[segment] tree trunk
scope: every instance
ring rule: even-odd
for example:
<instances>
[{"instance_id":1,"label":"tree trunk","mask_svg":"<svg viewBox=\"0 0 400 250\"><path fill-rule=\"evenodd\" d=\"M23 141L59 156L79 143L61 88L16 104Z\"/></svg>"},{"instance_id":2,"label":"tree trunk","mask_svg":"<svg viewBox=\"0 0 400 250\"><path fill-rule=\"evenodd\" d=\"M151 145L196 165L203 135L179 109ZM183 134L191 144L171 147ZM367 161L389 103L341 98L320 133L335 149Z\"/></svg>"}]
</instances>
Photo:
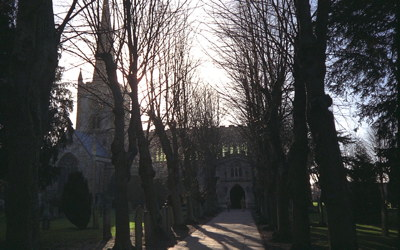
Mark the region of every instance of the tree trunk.
<instances>
[{"instance_id":1,"label":"tree trunk","mask_svg":"<svg viewBox=\"0 0 400 250\"><path fill-rule=\"evenodd\" d=\"M325 198L325 203L327 207L329 236L331 249L357 249L356 233L355 228L345 173L338 142L334 119L332 112L328 109L332 103L331 99L324 91L324 81L326 69L325 63L326 57L325 53L327 36L327 24L330 1L326 0L318 0L317 18L315 24L315 34L313 27L310 10L309 0L295 0L297 18L299 26L298 48L300 64L301 66L300 70L304 76L307 98L307 118L315 147L315 152L316 162L319 168L321 188Z\"/></svg>"},{"instance_id":2,"label":"tree trunk","mask_svg":"<svg viewBox=\"0 0 400 250\"><path fill-rule=\"evenodd\" d=\"M310 202L309 189L310 191L309 175L307 167L308 152L308 148L306 112L306 96L304 84L298 74L298 61L295 54L294 71L295 79L294 83L295 93L293 107L293 114L294 126L293 124L294 141L290 150L288 158L290 169L290 178L289 183L290 183L293 205L293 242L292 249L310 249L311 245L310 240L310 234L308 210Z\"/></svg>"},{"instance_id":3,"label":"tree trunk","mask_svg":"<svg viewBox=\"0 0 400 250\"><path fill-rule=\"evenodd\" d=\"M398 212L397 217L398 239L398 245L400 245L400 191L399 193L400 187L400 3L396 1L396 7L395 16L397 24L395 30L395 47L397 54L395 75L397 84L396 88L397 94L397 101L396 118L397 122L396 145L396 152L397 150L396 157L395 161L396 165L391 167L396 168L397 172L396 178L397 202L398 206L397 211Z\"/></svg>"},{"instance_id":4,"label":"tree trunk","mask_svg":"<svg viewBox=\"0 0 400 250\"><path fill-rule=\"evenodd\" d=\"M103 204L103 226L102 224L103 232L103 241L107 241L112 238L111 229L111 203L106 197L105 200Z\"/></svg>"},{"instance_id":5,"label":"tree trunk","mask_svg":"<svg viewBox=\"0 0 400 250\"><path fill-rule=\"evenodd\" d=\"M194 212L193 199L191 193L188 197L187 195L187 222L190 223L194 223L195 219Z\"/></svg>"},{"instance_id":6,"label":"tree trunk","mask_svg":"<svg viewBox=\"0 0 400 250\"><path fill-rule=\"evenodd\" d=\"M318 211L320 216L319 219L320 219L319 224L321 226L326 226L325 213L325 211L324 206L325 206L321 199L322 198L319 198L318 203Z\"/></svg>"},{"instance_id":7,"label":"tree trunk","mask_svg":"<svg viewBox=\"0 0 400 250\"><path fill-rule=\"evenodd\" d=\"M116 195L115 198L116 233L115 242L113 249L132 249L133 247L130 238L129 215L128 192L128 184L130 176L130 161L129 163L127 152L125 152L125 122L124 99L118 81L116 72L117 68L112 57L111 53L103 53L99 55L103 60L105 62L108 80L108 85L113 95L114 105L113 111L114 115L114 138L111 146L112 160L115 170Z\"/></svg>"},{"instance_id":8,"label":"tree trunk","mask_svg":"<svg viewBox=\"0 0 400 250\"><path fill-rule=\"evenodd\" d=\"M381 223L382 235L386 237L389 235L388 226L388 213L386 203L386 196L384 186L384 174L382 168L382 166L379 166L379 189L380 193L381 213ZM381 165L382 163L382 161L380 157L379 160L378 164Z\"/></svg>"},{"instance_id":9,"label":"tree trunk","mask_svg":"<svg viewBox=\"0 0 400 250\"><path fill-rule=\"evenodd\" d=\"M265 199L266 207L266 211L268 215L269 220L269 224L272 230L277 230L278 224L277 207L276 202L277 204L276 198L276 194L272 192L265 193L266 198Z\"/></svg>"},{"instance_id":10,"label":"tree trunk","mask_svg":"<svg viewBox=\"0 0 400 250\"><path fill-rule=\"evenodd\" d=\"M287 187L287 174L286 170L282 170L286 172L284 172L279 174L278 176L276 197L277 201L277 230L275 239L282 241L286 241L290 239L290 235L289 208L289 199Z\"/></svg>"},{"instance_id":11,"label":"tree trunk","mask_svg":"<svg viewBox=\"0 0 400 250\"><path fill-rule=\"evenodd\" d=\"M145 197L146 210L149 211L151 224L148 228L152 229L151 237L153 238L153 241L158 240L160 236L163 236L161 225L161 217L157 201L156 191L155 190L153 180L155 173L154 168L153 170L151 155L149 149L149 143L144 133L141 117L141 107L139 102L138 87L141 77L138 76L139 72L139 45L139 40L137 32L140 28L136 22L132 20L132 7L136 8L139 5L132 6L132 2L128 0L123 0L124 10L124 16L126 27L127 46L129 51L129 69L127 77L127 81L131 90L130 96L131 102L131 117L128 132L128 141L129 139L128 152L134 152L138 148L139 156L139 175L141 179L142 185L144 191ZM133 162L133 158L132 155L128 155L129 163Z\"/></svg>"},{"instance_id":12,"label":"tree trunk","mask_svg":"<svg viewBox=\"0 0 400 250\"><path fill-rule=\"evenodd\" d=\"M179 159L177 154L177 150L173 150L171 146L171 141L166 133L165 128L160 118L155 116L155 114L152 114L151 117L155 126L157 134L160 140L163 151L165 153L167 161L168 177L167 181L171 199L174 217L174 224L179 226L184 225L184 221L183 217L181 200L179 194L178 185L180 181L179 174ZM170 131L175 137L174 132L175 134L174 128L171 128Z\"/></svg>"},{"instance_id":13,"label":"tree trunk","mask_svg":"<svg viewBox=\"0 0 400 250\"><path fill-rule=\"evenodd\" d=\"M121 168L115 168L116 186L115 209L116 212L115 214L116 232L115 243L113 249L119 249L123 250L128 249L133 249L132 244L130 238L129 213L128 197L127 192L127 180L128 178L126 170Z\"/></svg>"},{"instance_id":14,"label":"tree trunk","mask_svg":"<svg viewBox=\"0 0 400 250\"><path fill-rule=\"evenodd\" d=\"M388 213L385 201L383 198L381 201L381 223L382 235L386 237L389 235L388 226L388 221L387 216L388 218Z\"/></svg>"},{"instance_id":15,"label":"tree trunk","mask_svg":"<svg viewBox=\"0 0 400 250\"><path fill-rule=\"evenodd\" d=\"M6 110L4 125L6 134L5 145L8 158L8 187L6 193L6 239L9 249L39 249L39 219L38 196L38 176L39 154L44 134L47 130L48 124L48 112L51 87L54 81L57 64L57 42L52 5L52 1L35 1L21 0L17 2L18 8L14 46L10 62L9 75L1 91L7 91L7 98L6 102L9 106Z\"/></svg>"},{"instance_id":16,"label":"tree trunk","mask_svg":"<svg viewBox=\"0 0 400 250\"><path fill-rule=\"evenodd\" d=\"M196 174L191 158L193 150L192 146L187 136L186 132L188 128L180 130L179 136L182 142L182 147L184 151L183 156L184 157L183 162L183 175L184 185L186 190L187 206L187 223L192 223L196 221L195 214L195 203L194 199L199 193Z\"/></svg>"},{"instance_id":17,"label":"tree trunk","mask_svg":"<svg viewBox=\"0 0 400 250\"><path fill-rule=\"evenodd\" d=\"M21 125L9 130L10 132L14 133L13 138L7 145L8 153L8 185L6 193L6 219L7 224L6 238L8 249L38 249L39 239L39 216L38 193L38 183L37 168L39 149L41 138L34 135L32 127L28 130L27 126L28 122L24 122L24 120L20 120Z\"/></svg>"},{"instance_id":18,"label":"tree trunk","mask_svg":"<svg viewBox=\"0 0 400 250\"><path fill-rule=\"evenodd\" d=\"M212 159L205 159L205 165L206 187L206 191L205 204L204 202L205 207L205 211L204 211L206 215L213 215L217 212L218 202L217 196L216 193L216 183L217 181L215 175L216 177L216 167Z\"/></svg>"},{"instance_id":19,"label":"tree trunk","mask_svg":"<svg viewBox=\"0 0 400 250\"><path fill-rule=\"evenodd\" d=\"M151 155L149 149L149 143L145 136L143 129L141 118L140 107L138 96L138 84L137 79L134 75L128 78L129 84L132 89L131 97L132 103L132 112L133 122L131 125L133 126L135 137L137 140L138 150L140 155L139 162L139 174L141 178L142 186L144 191L145 197L146 210L149 211L150 215L152 234L151 233L153 243L157 240L164 236L161 226L161 216L158 205L156 192L154 186L153 179L155 175L155 172L152 166L152 162ZM134 143L136 140L133 140Z\"/></svg>"},{"instance_id":20,"label":"tree trunk","mask_svg":"<svg viewBox=\"0 0 400 250\"><path fill-rule=\"evenodd\" d=\"M161 217L156 198L156 192L154 188L153 180L155 173L152 167L151 157L149 152L148 143L143 134L141 137L139 145L139 152L140 156L139 165L139 174L141 178L142 186L144 190L146 207L150 214L152 233L152 241L154 242L159 239L163 235L161 227Z\"/></svg>"},{"instance_id":21,"label":"tree trunk","mask_svg":"<svg viewBox=\"0 0 400 250\"><path fill-rule=\"evenodd\" d=\"M289 220L289 194L287 188L287 179L288 171L282 146L279 112L279 108L281 104L282 94L282 89L281 91L282 84L277 83L272 90L271 110L269 115L266 119L268 122L267 126L268 132L268 136L267 140L268 144L268 151L267 153L269 160L268 166L270 170L271 175L270 179L271 183L266 183L270 186L273 182L276 187L276 192L274 192L276 200L276 212L277 224L276 239L284 241L290 239Z\"/></svg>"}]
</instances>

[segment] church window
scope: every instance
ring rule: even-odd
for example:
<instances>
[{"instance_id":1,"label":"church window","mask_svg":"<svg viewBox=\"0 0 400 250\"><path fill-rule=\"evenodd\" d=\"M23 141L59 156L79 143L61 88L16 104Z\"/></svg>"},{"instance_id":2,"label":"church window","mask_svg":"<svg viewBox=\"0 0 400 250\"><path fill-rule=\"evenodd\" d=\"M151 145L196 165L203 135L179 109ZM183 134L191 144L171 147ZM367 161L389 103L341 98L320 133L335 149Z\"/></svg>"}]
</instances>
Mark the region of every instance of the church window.
<instances>
[{"instance_id":1,"label":"church window","mask_svg":"<svg viewBox=\"0 0 400 250\"><path fill-rule=\"evenodd\" d=\"M222 148L222 157L225 157L227 155L228 151L228 147L225 145L223 145Z\"/></svg>"},{"instance_id":2,"label":"church window","mask_svg":"<svg viewBox=\"0 0 400 250\"><path fill-rule=\"evenodd\" d=\"M166 160L166 156L162 150L161 148L157 148L156 152L155 161L158 162L165 162Z\"/></svg>"},{"instance_id":3,"label":"church window","mask_svg":"<svg viewBox=\"0 0 400 250\"><path fill-rule=\"evenodd\" d=\"M244 142L241 146L241 153L247 156L248 154L248 150L246 142L245 144Z\"/></svg>"},{"instance_id":4,"label":"church window","mask_svg":"<svg viewBox=\"0 0 400 250\"><path fill-rule=\"evenodd\" d=\"M234 153L234 146L231 145L229 149L229 153L232 154Z\"/></svg>"},{"instance_id":5,"label":"church window","mask_svg":"<svg viewBox=\"0 0 400 250\"><path fill-rule=\"evenodd\" d=\"M160 161L160 157L159 150L161 149L157 148L156 152L156 156L155 159L156 157L155 161L158 162Z\"/></svg>"},{"instance_id":6,"label":"church window","mask_svg":"<svg viewBox=\"0 0 400 250\"><path fill-rule=\"evenodd\" d=\"M231 177L234 177L234 170L235 169L231 168Z\"/></svg>"},{"instance_id":7,"label":"church window","mask_svg":"<svg viewBox=\"0 0 400 250\"><path fill-rule=\"evenodd\" d=\"M95 114L97 115L93 115L91 119L91 128L94 129L100 129L101 125L100 127L101 123L101 120L99 116L100 115Z\"/></svg>"},{"instance_id":8,"label":"church window","mask_svg":"<svg viewBox=\"0 0 400 250\"><path fill-rule=\"evenodd\" d=\"M239 175L241 178L242 174L242 170L243 169L239 168Z\"/></svg>"},{"instance_id":9,"label":"church window","mask_svg":"<svg viewBox=\"0 0 400 250\"><path fill-rule=\"evenodd\" d=\"M161 161L164 162L166 161L166 156L161 150Z\"/></svg>"}]
</instances>

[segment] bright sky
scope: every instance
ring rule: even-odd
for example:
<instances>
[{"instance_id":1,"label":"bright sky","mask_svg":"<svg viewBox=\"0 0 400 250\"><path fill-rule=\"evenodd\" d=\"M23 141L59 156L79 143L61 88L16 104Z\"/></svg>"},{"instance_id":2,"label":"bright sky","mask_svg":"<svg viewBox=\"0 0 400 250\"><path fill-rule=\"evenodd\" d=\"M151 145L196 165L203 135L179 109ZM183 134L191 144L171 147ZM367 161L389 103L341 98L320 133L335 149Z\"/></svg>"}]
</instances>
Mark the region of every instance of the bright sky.
<instances>
[{"instance_id":1,"label":"bright sky","mask_svg":"<svg viewBox=\"0 0 400 250\"><path fill-rule=\"evenodd\" d=\"M210 84L221 90L221 87L229 81L223 70L215 66L212 62L212 60L208 54L215 56L210 48L211 46L206 37L209 39L210 33L204 22L207 20L207 15L205 12L204 7L198 6L193 13L194 24L197 28L198 32L196 36L193 52L193 56L201 61L201 64L198 70L200 77L204 83ZM352 134L361 137L365 137L366 133L367 125L364 123L360 125L357 120L355 107L352 104L339 99L335 97L333 109L335 116L337 130L345 130ZM93 67L75 55L65 52L60 59L59 65L65 68L65 71L63 77L63 81L76 84L80 69L82 71L84 83L92 81ZM60 0L54 2L55 13L59 13L61 17L64 16L66 5L67 7L72 0ZM72 88L74 99L74 110L71 115L71 119L75 125L76 115L76 88ZM222 125L229 125L231 121L227 120L222 121ZM74 22L79 24L79 18Z\"/></svg>"},{"instance_id":2,"label":"bright sky","mask_svg":"<svg viewBox=\"0 0 400 250\"><path fill-rule=\"evenodd\" d=\"M199 75L202 81L213 86L220 86L228 81L228 80L223 70L216 67L212 62L211 58L205 52L212 54L212 52L209 47L210 45L208 41L203 37L209 35L204 32L206 28L203 22L206 18L206 14L202 6L198 6L195 10L192 15L194 21L193 26L197 27L199 32L195 37L193 52L193 57L201 62L200 66L198 69ZM63 79L64 82L71 82L76 84L80 70L82 71L83 79L84 82L89 82L92 80L93 68L90 64L84 62L84 60L66 51L62 55L59 64L60 66L65 68ZM55 8L55 13L63 14L70 1L63 0L54 4ZM74 110L71 115L71 119L75 126L76 116L76 85L75 88L71 88L74 98ZM223 121L224 125L228 125L229 122ZM80 22L75 20L74 23L78 23ZM89 49L86 53L90 54Z\"/></svg>"}]
</instances>

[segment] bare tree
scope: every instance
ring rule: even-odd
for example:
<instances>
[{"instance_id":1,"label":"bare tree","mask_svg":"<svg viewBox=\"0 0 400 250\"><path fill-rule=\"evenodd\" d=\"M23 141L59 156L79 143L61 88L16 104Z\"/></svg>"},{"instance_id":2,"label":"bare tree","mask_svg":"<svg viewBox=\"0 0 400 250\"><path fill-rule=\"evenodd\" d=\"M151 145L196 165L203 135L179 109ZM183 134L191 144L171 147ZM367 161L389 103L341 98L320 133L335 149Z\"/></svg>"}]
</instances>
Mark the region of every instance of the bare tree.
<instances>
[{"instance_id":1,"label":"bare tree","mask_svg":"<svg viewBox=\"0 0 400 250\"><path fill-rule=\"evenodd\" d=\"M175 17L181 4L174 5L169 1L155 1L151 0L135 1L110 1L104 0L102 9L100 4L93 4L91 9L84 16L90 31L84 30L76 30L76 36L83 39L101 61L95 65L94 78L99 77L101 81L105 83L106 89L93 85L94 89L86 89L98 99L112 109L114 116L114 129L113 142L111 146L112 156L112 161L115 167L116 181L116 234L115 249L132 249L129 233L129 219L127 195L127 184L129 180L129 170L136 155L139 154L139 172L145 194L146 208L150 213L153 239L157 239L164 234L161 229L161 219L153 181L155 174L152 165L148 139L143 128L142 116L143 112L147 112L140 99L141 95L140 91L149 92L146 85L140 84L153 71L155 66L152 62L160 57L163 47L162 45L174 26ZM79 46L75 46L75 55L83 52ZM117 78L117 72L121 72L123 77L119 82ZM124 96L126 91L130 101L128 105ZM83 54L84 59L91 63L90 57ZM129 138L124 137L126 131ZM93 40L97 41L93 47ZM128 116L128 124L125 122Z\"/></svg>"},{"instance_id":2,"label":"bare tree","mask_svg":"<svg viewBox=\"0 0 400 250\"><path fill-rule=\"evenodd\" d=\"M288 109L291 105L285 101L289 94L292 79L291 74L294 29L291 19L291 4L287 1L214 1L216 13L213 13L217 27L215 31L220 43L216 43L217 51L222 59L218 61L219 65L227 71L233 82L231 89L234 94L227 97L252 132L251 139L258 164L257 172L260 177L257 181L258 203L263 215L269 218L271 224L276 226L278 238L286 238L289 234L288 194L285 187L287 180L287 168L285 152L282 134Z\"/></svg>"},{"instance_id":3,"label":"bare tree","mask_svg":"<svg viewBox=\"0 0 400 250\"><path fill-rule=\"evenodd\" d=\"M217 212L218 206L218 201L216 191L216 185L217 181L216 176L216 162L220 152L221 146L219 130L218 130L220 123L220 110L219 95L215 90L208 86L204 86L203 88L197 90L192 97L193 101L193 107L191 110L190 120L192 141L195 146L195 159L199 165L199 174L197 178L203 178L202 189L205 211L206 214L213 215Z\"/></svg>"},{"instance_id":4,"label":"bare tree","mask_svg":"<svg viewBox=\"0 0 400 250\"><path fill-rule=\"evenodd\" d=\"M299 71L298 62L298 52L296 51L295 53L293 74L294 76L294 90L293 115L293 135L294 139L288 154L288 162L290 167L289 174L289 182L292 196L293 206L293 242L292 249L307 249L311 247L308 208L311 202L310 197L310 187L308 165L309 148L308 143L308 132L306 116L306 95L304 83Z\"/></svg>"},{"instance_id":5,"label":"bare tree","mask_svg":"<svg viewBox=\"0 0 400 250\"><path fill-rule=\"evenodd\" d=\"M152 182L155 173L152 167L152 161L149 149L149 144L144 134L141 118L141 107L139 101L139 83L144 78L148 71L148 67L161 48L160 45L165 38L161 35L167 33L172 27L171 23L175 20L173 14L180 8L181 4L173 5L171 1L162 1L148 0L150 1L136 2L124 1L124 10L127 27L127 47L129 51L128 61L130 66L123 72L131 90L130 96L132 101L132 119L130 124L135 134L130 139L137 140L140 155L139 166L139 172L146 197L146 206L152 216L152 224L154 231L154 239L156 239L161 235L160 224L160 215L155 197L155 191Z\"/></svg>"},{"instance_id":6,"label":"bare tree","mask_svg":"<svg viewBox=\"0 0 400 250\"><path fill-rule=\"evenodd\" d=\"M183 9L178 12L170 14L175 16L171 28L164 31L163 49L158 57L153 58L153 63L152 70L147 80L149 84L149 115L155 127L162 149L166 156L168 173L168 182L169 195L174 214L175 225L184 225L184 220L182 211L181 196L183 194L180 170L182 163L180 151L181 147L179 140L179 136L187 131L187 118L185 118L188 114L186 94L193 84L194 72L197 65L190 56L190 28L188 19L189 11Z\"/></svg>"}]
</instances>

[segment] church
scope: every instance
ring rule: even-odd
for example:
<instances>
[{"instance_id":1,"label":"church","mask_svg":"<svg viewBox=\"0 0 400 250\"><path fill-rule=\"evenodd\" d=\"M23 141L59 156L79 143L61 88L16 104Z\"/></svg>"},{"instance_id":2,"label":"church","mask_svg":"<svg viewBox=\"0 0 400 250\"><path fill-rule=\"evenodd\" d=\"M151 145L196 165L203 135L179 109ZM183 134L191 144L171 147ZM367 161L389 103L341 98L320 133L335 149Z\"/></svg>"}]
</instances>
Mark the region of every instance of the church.
<instances>
[{"instance_id":1,"label":"church","mask_svg":"<svg viewBox=\"0 0 400 250\"><path fill-rule=\"evenodd\" d=\"M95 200L103 194L109 191L113 181L114 168L111 162L111 152L110 147L113 137L113 116L112 109L113 103L111 94L105 81L105 64L99 59L95 60L93 77L91 82L84 82L81 71L78 76L77 101L77 110L76 127L72 137L72 143L66 146L59 154L59 159L56 163L60 173L58 180L52 188L53 196L59 196L62 192L63 187L67 180L70 173L78 171L82 173L88 182L89 189ZM254 164L248 153L247 142L243 134L245 127L241 126L220 126L218 130L220 137L220 152L216 164L216 190L219 207L225 208L228 202L235 208L240 208L241 202L245 201L246 207L254 207L254 193L253 189L255 172ZM167 175L166 159L158 143L151 143L150 150L152 154L153 166L156 172L155 181L165 183ZM144 201L138 174L138 162L136 158L131 169L130 198L133 206ZM97 43L98 51L112 49L106 34L101 34ZM196 170L200 189L204 188L206 182L202 166ZM101 24L105 30L109 21L107 17L107 6L104 7ZM148 136L153 136L157 140L154 132L150 132Z\"/></svg>"}]
</instances>

